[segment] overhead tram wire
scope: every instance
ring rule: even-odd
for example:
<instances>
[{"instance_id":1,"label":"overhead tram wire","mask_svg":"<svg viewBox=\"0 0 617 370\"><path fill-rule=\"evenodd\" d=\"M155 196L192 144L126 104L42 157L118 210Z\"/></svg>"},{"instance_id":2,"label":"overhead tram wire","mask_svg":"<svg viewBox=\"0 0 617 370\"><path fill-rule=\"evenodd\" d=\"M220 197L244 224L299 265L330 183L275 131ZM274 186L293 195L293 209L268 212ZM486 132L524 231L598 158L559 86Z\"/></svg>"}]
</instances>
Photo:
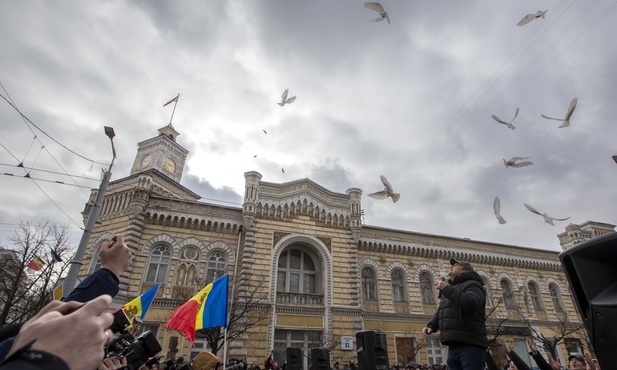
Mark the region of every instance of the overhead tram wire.
<instances>
[{"instance_id":1,"label":"overhead tram wire","mask_svg":"<svg viewBox=\"0 0 617 370\"><path fill-rule=\"evenodd\" d=\"M57 144L71 153L89 162L92 162L101 165L107 165L107 163L99 162L92 159L86 157L74 151L58 141L43 130L35 124L26 116L11 102L0 93L0 97L6 101L9 105L19 113L21 117ZM0 82L0 86L4 88Z\"/></svg>"},{"instance_id":2,"label":"overhead tram wire","mask_svg":"<svg viewBox=\"0 0 617 370\"><path fill-rule=\"evenodd\" d=\"M40 131L53 141L65 149L81 158L85 159L91 163L104 164L87 158L78 153L73 151L52 137L44 131L33 122L20 111L17 107L11 96L0 82L0 85L4 91L7 96L9 100L7 100L4 96L0 94L5 101L18 112L25 124L34 136L32 141L37 140L49 155L53 160L71 179L77 188L87 197L89 196L84 189L71 176L68 172L56 158L45 146L34 132L28 123L29 123ZM23 166L26 157L30 149L28 151L20 163ZM32 146L33 142L29 145Z\"/></svg>"},{"instance_id":3,"label":"overhead tram wire","mask_svg":"<svg viewBox=\"0 0 617 370\"><path fill-rule=\"evenodd\" d=\"M500 79L501 79L506 72L511 69L513 65L525 55L529 50L552 26L547 28L543 27L534 33L508 56L508 57L470 97L464 102L458 114L451 116L446 122L459 121L472 105L476 101L488 93L489 89ZM411 160L412 163L405 168L410 168L416 165L419 161L437 142L451 127L447 126L436 133L422 152ZM573 2L555 18L557 20L562 17L566 10L570 8L575 2ZM501 71L516 55L520 55L505 70ZM405 187L405 181L401 182L397 181L401 187ZM531 39L536 40L525 47ZM485 91L476 97L481 90ZM535 35L541 32L537 38ZM423 167L428 166L425 163ZM519 51L524 48L523 52ZM417 179L418 176L413 177Z\"/></svg>"},{"instance_id":4,"label":"overhead tram wire","mask_svg":"<svg viewBox=\"0 0 617 370\"><path fill-rule=\"evenodd\" d=\"M40 178L35 178L29 175L25 176L21 176L8 173L4 173L0 174L0 175L12 177L17 178L30 179L45 182L68 186L81 188L84 189L91 189L91 187L75 184L71 184L60 181Z\"/></svg>"},{"instance_id":5,"label":"overhead tram wire","mask_svg":"<svg viewBox=\"0 0 617 370\"><path fill-rule=\"evenodd\" d=\"M572 27L580 22L584 16L590 12L600 0L596 0L592 5L587 8L585 12L576 19L566 30L562 31L556 39L540 55L535 57L526 68L515 77L514 82L510 82L499 94L503 95L507 89L511 88L514 83L522 78L522 75L526 74L540 59L542 57L555 46L557 42L567 34ZM444 160L450 157L454 151L460 147L460 141L455 142L457 143L449 142L444 145L436 155L436 160L439 161ZM497 98L495 97L481 110L466 123L458 132L459 134L474 122L478 121L478 118L486 113L488 106ZM517 91L515 95L519 93L527 86L556 59L562 54L565 49L556 56L542 69L522 87ZM408 187L411 188L417 184L421 176L416 175ZM483 120L471 133L477 132L485 123ZM574 41L569 44L568 47L590 28L590 26L576 37ZM430 163L425 163L417 173L421 173ZM592 25L596 23L598 19L602 17L609 10L607 10L594 21Z\"/></svg>"},{"instance_id":6,"label":"overhead tram wire","mask_svg":"<svg viewBox=\"0 0 617 370\"><path fill-rule=\"evenodd\" d=\"M30 131L34 136L32 141L36 140L42 145L45 150L54 161L66 174L70 176L68 172L44 145L37 136L32 129L28 123L32 124L35 127L42 132L51 139L62 147L79 156L87 160L92 163L96 163L103 164L86 158L76 153L75 153L43 131L37 126L29 119L23 114L19 110L8 92L0 82L0 85L6 94L10 102L3 96L1 97L8 103L21 115L22 119ZM24 161L30 149L29 148L24 157L24 159L19 163L23 166ZM88 194L84 190L80 188L80 190L87 198ZM75 185L78 185L76 181L72 179Z\"/></svg>"},{"instance_id":7,"label":"overhead tram wire","mask_svg":"<svg viewBox=\"0 0 617 370\"><path fill-rule=\"evenodd\" d=\"M568 28L560 33L557 39L551 42L550 46L544 50L544 52L534 58L527 67L515 77L514 82L510 82L499 94L503 94L508 89L525 74L547 53L577 24L601 1L597 0L588 6L584 13L577 18ZM434 163L436 158L437 160L446 159L453 153L455 149L460 147L460 142L457 141L456 143L448 142L441 147L432 162ZM432 163L426 162L418 171L414 172L414 177L398 186L401 188L410 188L416 185L421 177L420 175L427 166L432 166ZM461 127L457 132L458 136L472 124L476 121L478 117L488 110L489 105L498 98L494 97L482 110L469 120L462 126L453 126L456 127ZM612 8L616 4L613 4L604 12L589 26L570 43L568 47L575 41ZM526 86L534 80L530 79L528 83L518 90L517 94ZM551 64L563 51L562 51L548 63ZM480 124L472 133L476 132L484 124ZM425 149L425 153L431 147L432 143ZM446 150L454 145L457 145L452 150ZM539 75L548 65L535 75ZM439 134L441 135L447 130L444 130ZM447 153L443 157L441 153ZM563 15L562 11L559 17Z\"/></svg>"},{"instance_id":8,"label":"overhead tram wire","mask_svg":"<svg viewBox=\"0 0 617 370\"><path fill-rule=\"evenodd\" d=\"M99 182L99 179L97 179L85 176L77 175L72 175L64 173L47 170L40 169L32 167L26 167L22 166L3 163L0 163L0 166L14 167L19 168L23 168L36 171L48 173L57 175L73 177L74 178L78 178L86 180L95 181ZM0 142L0 146L4 147L6 149L1 143Z\"/></svg>"},{"instance_id":9,"label":"overhead tram wire","mask_svg":"<svg viewBox=\"0 0 617 370\"><path fill-rule=\"evenodd\" d=\"M617 4L617 3L614 3L608 8L575 38L562 50L555 56L542 68L514 93L513 97L519 94L543 72L560 56L585 33L601 18L613 7ZM595 5L592 7L588 7L584 13L580 15L574 24L560 34L558 38L552 42L550 49L549 47L546 52L535 58L535 60L524 70L518 75L516 79L503 89L500 94L504 95L506 89L510 88L516 82L522 78L522 75L527 73L540 59L545 54L563 38L570 30L575 25L595 7ZM471 132L473 134L483 126L483 124L479 124L475 130ZM595 4L599 3L601 0L596 0ZM475 115L477 117L482 114L479 113ZM483 113L487 111L486 107ZM508 100L509 102L512 98Z\"/></svg>"},{"instance_id":10,"label":"overhead tram wire","mask_svg":"<svg viewBox=\"0 0 617 370\"><path fill-rule=\"evenodd\" d=\"M551 42L548 48L534 58L527 66L527 67L517 74L513 80L499 92L497 96L503 96L508 89L512 89L516 83L520 81L531 69L534 66L552 49L556 46L559 41L594 8L601 0L596 0L566 29L559 34L556 39ZM544 67L540 69L537 73L529 78L528 81L512 94L513 97L518 95L532 82L536 80L536 78L566 50L577 40L609 10L609 8L597 18L582 32L561 51L556 56L549 60ZM487 105L484 110L476 114L471 121L472 122L480 116L487 113L488 107L496 98L493 98ZM474 133L484 125L480 124L470 133ZM513 99L512 97L506 103ZM614 3L611 7L615 5Z\"/></svg>"},{"instance_id":11,"label":"overhead tram wire","mask_svg":"<svg viewBox=\"0 0 617 370\"><path fill-rule=\"evenodd\" d=\"M40 186L33 178L29 177L28 177L47 198L73 223L79 228L83 231L83 227L81 226L68 215L67 212L62 209ZM13 158L17 158L3 145L2 145Z\"/></svg>"}]
</instances>

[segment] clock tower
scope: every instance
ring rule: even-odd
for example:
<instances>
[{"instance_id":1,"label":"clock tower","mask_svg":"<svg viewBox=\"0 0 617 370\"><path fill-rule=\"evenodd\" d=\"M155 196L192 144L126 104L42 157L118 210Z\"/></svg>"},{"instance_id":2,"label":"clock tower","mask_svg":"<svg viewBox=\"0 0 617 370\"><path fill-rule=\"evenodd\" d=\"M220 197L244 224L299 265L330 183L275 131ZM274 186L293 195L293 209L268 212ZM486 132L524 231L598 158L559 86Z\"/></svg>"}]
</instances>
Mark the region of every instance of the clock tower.
<instances>
[{"instance_id":1,"label":"clock tower","mask_svg":"<svg viewBox=\"0 0 617 370\"><path fill-rule=\"evenodd\" d=\"M142 172L151 169L155 169L179 183L183 173L184 166L188 151L177 143L176 139L179 134L170 123L169 125L158 129L158 136L139 142L136 158L131 170L131 174Z\"/></svg>"}]
</instances>

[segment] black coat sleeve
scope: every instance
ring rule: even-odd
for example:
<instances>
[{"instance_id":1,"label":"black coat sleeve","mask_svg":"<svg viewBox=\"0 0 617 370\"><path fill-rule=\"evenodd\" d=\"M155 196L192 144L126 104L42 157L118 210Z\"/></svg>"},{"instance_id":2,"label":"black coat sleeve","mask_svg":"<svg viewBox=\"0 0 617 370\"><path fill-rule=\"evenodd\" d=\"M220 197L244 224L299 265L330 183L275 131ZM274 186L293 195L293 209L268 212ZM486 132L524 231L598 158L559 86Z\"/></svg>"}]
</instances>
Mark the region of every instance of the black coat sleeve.
<instances>
[{"instance_id":1,"label":"black coat sleeve","mask_svg":"<svg viewBox=\"0 0 617 370\"><path fill-rule=\"evenodd\" d=\"M518 369L519 370L530 370L529 366L528 366L513 349L508 352L508 356L514 363Z\"/></svg>"},{"instance_id":2,"label":"black coat sleeve","mask_svg":"<svg viewBox=\"0 0 617 370\"><path fill-rule=\"evenodd\" d=\"M28 350L19 350L16 352L9 358L0 365L0 370L70 370L67 363L60 358L47 352L30 349Z\"/></svg>"},{"instance_id":3,"label":"black coat sleeve","mask_svg":"<svg viewBox=\"0 0 617 370\"><path fill-rule=\"evenodd\" d=\"M489 351L486 352L485 364L486 363L488 370L501 370L501 369L497 363L489 350Z\"/></svg>"},{"instance_id":4,"label":"black coat sleeve","mask_svg":"<svg viewBox=\"0 0 617 370\"><path fill-rule=\"evenodd\" d=\"M119 279L114 273L107 269L103 268L96 271L84 279L69 295L64 301L70 301L87 302L99 296L106 294L113 297L119 292Z\"/></svg>"},{"instance_id":5,"label":"black coat sleeve","mask_svg":"<svg viewBox=\"0 0 617 370\"><path fill-rule=\"evenodd\" d=\"M544 357L538 351L535 355L531 352L529 352L532 357L533 358L540 369L541 370L553 370L552 366L548 363Z\"/></svg>"},{"instance_id":6,"label":"black coat sleeve","mask_svg":"<svg viewBox=\"0 0 617 370\"><path fill-rule=\"evenodd\" d=\"M467 284L464 290L457 289L453 286L449 285L442 290L442 294L463 311L471 312L484 307L486 303L486 300L482 286L478 283Z\"/></svg>"},{"instance_id":7,"label":"black coat sleeve","mask_svg":"<svg viewBox=\"0 0 617 370\"><path fill-rule=\"evenodd\" d=\"M18 333L24 323L23 322L21 323L11 324L6 326L1 329L0 330L0 342L5 340L9 338L17 336Z\"/></svg>"}]
</instances>

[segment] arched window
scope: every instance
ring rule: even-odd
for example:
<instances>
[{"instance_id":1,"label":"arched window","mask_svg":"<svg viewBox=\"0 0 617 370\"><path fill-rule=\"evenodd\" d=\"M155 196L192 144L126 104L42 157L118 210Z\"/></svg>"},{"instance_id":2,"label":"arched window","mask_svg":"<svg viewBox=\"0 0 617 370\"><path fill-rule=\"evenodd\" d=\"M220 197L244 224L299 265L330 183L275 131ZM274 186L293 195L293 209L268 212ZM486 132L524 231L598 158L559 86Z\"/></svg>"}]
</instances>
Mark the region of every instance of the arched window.
<instances>
[{"instance_id":1,"label":"arched window","mask_svg":"<svg viewBox=\"0 0 617 370\"><path fill-rule=\"evenodd\" d=\"M559 291L555 284L550 284L549 287L549 291L552 302L556 313L564 313L563 305L562 305L560 296Z\"/></svg>"},{"instance_id":2,"label":"arched window","mask_svg":"<svg viewBox=\"0 0 617 370\"><path fill-rule=\"evenodd\" d=\"M277 291L282 292L310 294L317 294L317 274L314 261L310 255L304 251L299 249L288 249L281 253L278 263L277 286Z\"/></svg>"},{"instance_id":3,"label":"arched window","mask_svg":"<svg viewBox=\"0 0 617 370\"><path fill-rule=\"evenodd\" d=\"M148 268L145 282L160 283L164 284L166 279L171 257L171 251L169 247L162 245L154 247L150 255L148 264Z\"/></svg>"},{"instance_id":4,"label":"arched window","mask_svg":"<svg viewBox=\"0 0 617 370\"><path fill-rule=\"evenodd\" d=\"M530 296L531 299L535 310L538 311L542 311L543 309L537 285L533 282L529 282L528 284L528 288Z\"/></svg>"},{"instance_id":5,"label":"arched window","mask_svg":"<svg viewBox=\"0 0 617 370\"><path fill-rule=\"evenodd\" d=\"M215 250L209 255L206 270L205 280L205 284L208 284L223 276L226 271L226 257L225 253L221 251Z\"/></svg>"},{"instance_id":6,"label":"arched window","mask_svg":"<svg viewBox=\"0 0 617 370\"><path fill-rule=\"evenodd\" d=\"M431 304L431 305L435 304L435 297L433 287L433 279L430 273L426 272L422 272L419 276L421 299L423 304Z\"/></svg>"},{"instance_id":7,"label":"arched window","mask_svg":"<svg viewBox=\"0 0 617 370\"><path fill-rule=\"evenodd\" d=\"M98 247L93 255L91 262L90 268L89 272L90 274L100 269L101 267L101 262L99 256L102 243L98 246Z\"/></svg>"},{"instance_id":8,"label":"arched window","mask_svg":"<svg viewBox=\"0 0 617 370\"><path fill-rule=\"evenodd\" d=\"M490 281L485 277L482 277L484 283L484 287L486 294L486 298L485 307L492 307L492 293L490 285Z\"/></svg>"},{"instance_id":9,"label":"arched window","mask_svg":"<svg viewBox=\"0 0 617 370\"><path fill-rule=\"evenodd\" d=\"M405 279L403 273L400 269L396 269L392 271L391 278L392 290L393 302L406 302L405 286L406 288Z\"/></svg>"},{"instance_id":10,"label":"arched window","mask_svg":"<svg viewBox=\"0 0 617 370\"><path fill-rule=\"evenodd\" d=\"M362 282L363 299L366 301L376 301L377 299L376 281L375 272L372 268L368 267L364 267L361 272Z\"/></svg>"},{"instance_id":11,"label":"arched window","mask_svg":"<svg viewBox=\"0 0 617 370\"><path fill-rule=\"evenodd\" d=\"M190 246L185 248L181 251L180 258L178 262L175 286L191 287L195 286L198 281L196 281L197 273L197 262L199 254L199 250L195 246Z\"/></svg>"},{"instance_id":12,"label":"arched window","mask_svg":"<svg viewBox=\"0 0 617 370\"><path fill-rule=\"evenodd\" d=\"M516 309L516 305L513 292L511 287L507 280L503 279L500 284L502 291L505 307L508 309Z\"/></svg>"},{"instance_id":13,"label":"arched window","mask_svg":"<svg viewBox=\"0 0 617 370\"><path fill-rule=\"evenodd\" d=\"M176 286L193 286L195 282L196 271L196 267L193 265L187 265L186 263L182 263L178 269L176 281Z\"/></svg>"}]
</instances>

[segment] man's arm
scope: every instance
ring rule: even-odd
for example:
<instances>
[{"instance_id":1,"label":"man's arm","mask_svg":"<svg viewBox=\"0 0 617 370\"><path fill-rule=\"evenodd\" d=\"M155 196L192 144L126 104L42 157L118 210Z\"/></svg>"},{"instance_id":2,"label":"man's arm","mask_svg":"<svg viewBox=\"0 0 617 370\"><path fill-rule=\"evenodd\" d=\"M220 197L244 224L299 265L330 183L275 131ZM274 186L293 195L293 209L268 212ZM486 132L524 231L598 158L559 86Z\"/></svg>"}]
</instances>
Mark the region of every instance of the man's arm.
<instances>
[{"instance_id":1,"label":"man's arm","mask_svg":"<svg viewBox=\"0 0 617 370\"><path fill-rule=\"evenodd\" d=\"M521 359L515 351L510 349L507 344L505 340L501 337L498 337L496 340L504 349L510 359L516 366L518 370L530 370L529 366Z\"/></svg>"},{"instance_id":2,"label":"man's arm","mask_svg":"<svg viewBox=\"0 0 617 370\"><path fill-rule=\"evenodd\" d=\"M530 349L530 353L538 366L541 370L553 370L552 366L548 363L544 357L540 354L534 341L532 338L527 338L527 342Z\"/></svg>"},{"instance_id":3,"label":"man's arm","mask_svg":"<svg viewBox=\"0 0 617 370\"><path fill-rule=\"evenodd\" d=\"M476 310L485 306L486 299L484 294L484 290L480 283L475 282L465 287L462 291L450 285L445 286L442 291L442 295L444 296L463 311L467 311L467 312Z\"/></svg>"},{"instance_id":4,"label":"man's arm","mask_svg":"<svg viewBox=\"0 0 617 370\"><path fill-rule=\"evenodd\" d=\"M111 302L111 296L101 296L87 303L80 308L71 312L65 310L74 308L75 302L64 303L56 310L51 311L23 325L7 358L0 366L0 370L17 369L56 369L87 370L94 369L104 356L104 346L110 338L106 330L114 320L113 315L103 312Z\"/></svg>"},{"instance_id":5,"label":"man's arm","mask_svg":"<svg viewBox=\"0 0 617 370\"><path fill-rule=\"evenodd\" d=\"M114 235L109 242L103 244L99 253L99 257L101 261L101 268L84 279L68 296L64 301L70 301L87 302L101 295L106 294L113 297L119 292L119 277L130 265L132 261L132 256L128 247L124 242L124 237L121 235Z\"/></svg>"}]
</instances>

